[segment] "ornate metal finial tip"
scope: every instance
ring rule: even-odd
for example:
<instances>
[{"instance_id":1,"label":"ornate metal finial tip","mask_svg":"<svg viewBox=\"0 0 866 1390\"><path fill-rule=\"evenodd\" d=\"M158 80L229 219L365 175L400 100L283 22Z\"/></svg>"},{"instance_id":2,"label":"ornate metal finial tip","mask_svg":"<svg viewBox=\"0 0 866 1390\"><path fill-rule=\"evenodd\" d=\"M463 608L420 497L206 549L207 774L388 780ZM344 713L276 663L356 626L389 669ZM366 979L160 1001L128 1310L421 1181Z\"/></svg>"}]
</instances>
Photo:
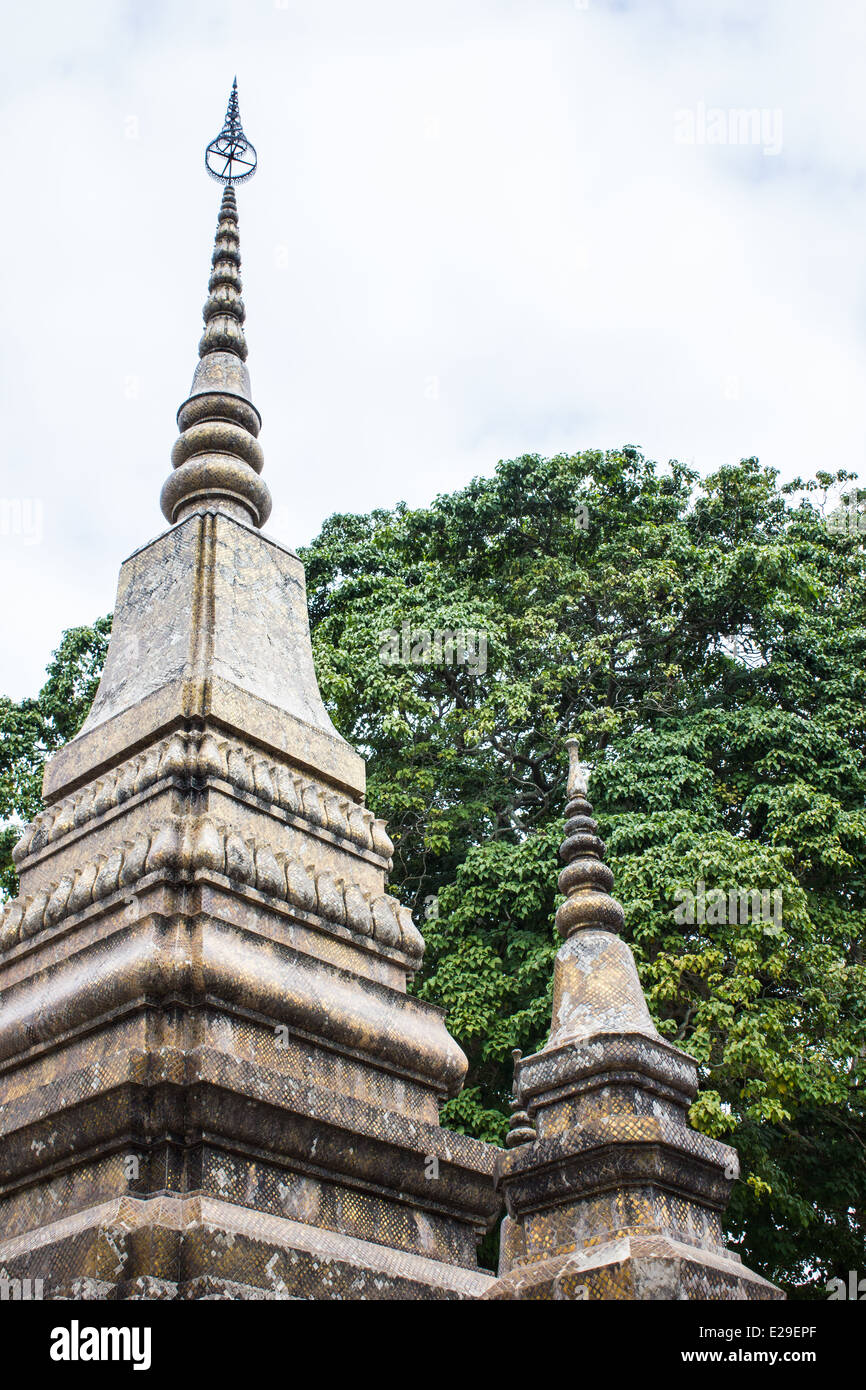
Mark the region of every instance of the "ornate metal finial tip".
<instances>
[{"instance_id":1,"label":"ornate metal finial tip","mask_svg":"<svg viewBox=\"0 0 866 1390\"><path fill-rule=\"evenodd\" d=\"M223 127L219 135L207 146L205 160L207 171L215 179L227 185L243 182L252 177L257 167L257 157L255 149L243 132L239 110L236 76L233 82Z\"/></svg>"}]
</instances>

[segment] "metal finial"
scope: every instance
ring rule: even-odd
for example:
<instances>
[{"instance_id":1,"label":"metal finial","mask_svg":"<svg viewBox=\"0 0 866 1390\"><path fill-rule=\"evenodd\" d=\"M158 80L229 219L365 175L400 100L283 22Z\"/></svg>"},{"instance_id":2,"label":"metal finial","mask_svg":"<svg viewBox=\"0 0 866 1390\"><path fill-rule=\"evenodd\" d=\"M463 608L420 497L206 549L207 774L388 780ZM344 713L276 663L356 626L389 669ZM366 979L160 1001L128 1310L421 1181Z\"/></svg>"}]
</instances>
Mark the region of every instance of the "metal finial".
<instances>
[{"instance_id":1,"label":"metal finial","mask_svg":"<svg viewBox=\"0 0 866 1390\"><path fill-rule=\"evenodd\" d=\"M247 180L255 173L257 162L256 151L243 132L239 110L236 76L231 91L223 127L219 135L207 146L205 160L208 173L217 180L225 184L236 184Z\"/></svg>"}]
</instances>

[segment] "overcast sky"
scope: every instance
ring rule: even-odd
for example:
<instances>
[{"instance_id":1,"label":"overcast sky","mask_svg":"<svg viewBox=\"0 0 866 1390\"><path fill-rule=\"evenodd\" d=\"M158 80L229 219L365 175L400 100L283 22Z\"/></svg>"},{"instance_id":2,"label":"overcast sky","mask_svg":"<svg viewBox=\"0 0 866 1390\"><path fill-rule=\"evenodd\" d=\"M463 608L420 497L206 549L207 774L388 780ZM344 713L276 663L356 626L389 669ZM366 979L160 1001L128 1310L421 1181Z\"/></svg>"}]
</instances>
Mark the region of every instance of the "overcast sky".
<instances>
[{"instance_id":1,"label":"overcast sky","mask_svg":"<svg viewBox=\"0 0 866 1390\"><path fill-rule=\"evenodd\" d=\"M634 444L661 461L678 456L703 472L753 453L787 477L842 465L861 471L865 452L866 4L857 0L401 0L44 0L6 8L0 111L5 164L0 575L3 612L0 693L34 694L62 630L111 610L121 560L165 527L157 502L194 366L220 189L203 171L203 147L219 130L235 72L245 130L260 154L258 175L238 190L250 368L275 510L267 531L294 547L311 539L331 512L427 502L513 455ZM756 109L761 119L741 125L736 110Z\"/></svg>"}]
</instances>

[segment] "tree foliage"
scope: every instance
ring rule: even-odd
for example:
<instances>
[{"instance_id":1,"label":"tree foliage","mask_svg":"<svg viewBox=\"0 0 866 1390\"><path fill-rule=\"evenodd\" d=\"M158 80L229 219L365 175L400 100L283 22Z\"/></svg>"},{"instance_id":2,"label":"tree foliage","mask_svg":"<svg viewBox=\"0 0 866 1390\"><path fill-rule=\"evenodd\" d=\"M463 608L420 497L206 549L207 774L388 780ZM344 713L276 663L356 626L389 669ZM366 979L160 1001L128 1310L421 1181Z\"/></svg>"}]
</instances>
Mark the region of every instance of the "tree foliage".
<instances>
[{"instance_id":1,"label":"tree foliage","mask_svg":"<svg viewBox=\"0 0 866 1390\"><path fill-rule=\"evenodd\" d=\"M46 759L75 735L83 723L93 701L106 654L112 617L98 618L93 625L66 630L46 672L46 680L38 696L17 703L0 695L0 826L0 888L7 896L17 893L17 878L10 854L23 826L42 809L42 776Z\"/></svg>"}]
</instances>

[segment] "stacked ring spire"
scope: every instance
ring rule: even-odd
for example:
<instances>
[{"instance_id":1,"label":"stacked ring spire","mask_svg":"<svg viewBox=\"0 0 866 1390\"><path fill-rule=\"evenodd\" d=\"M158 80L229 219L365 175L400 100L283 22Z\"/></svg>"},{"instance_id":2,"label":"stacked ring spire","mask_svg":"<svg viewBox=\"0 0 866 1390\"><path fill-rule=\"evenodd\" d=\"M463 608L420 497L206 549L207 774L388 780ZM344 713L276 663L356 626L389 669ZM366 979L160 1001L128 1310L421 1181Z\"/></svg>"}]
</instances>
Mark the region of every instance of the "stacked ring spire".
<instances>
[{"instance_id":1,"label":"stacked ring spire","mask_svg":"<svg viewBox=\"0 0 866 1390\"><path fill-rule=\"evenodd\" d=\"M265 457L257 438L262 420L253 402L246 362L248 351L244 332L245 310L242 294L240 243L235 185L255 172L255 151L242 133L235 79L221 136L208 146L207 169L225 184L219 213L207 299L203 307L204 330L199 343L199 359L189 396L178 411L179 436L171 452L173 471L162 488L161 507L166 519L175 524L197 511L217 510L260 528L271 512L271 493L260 477ZM248 154L246 173L238 162L243 148ZM215 167L211 163L211 152L218 148Z\"/></svg>"}]
</instances>

